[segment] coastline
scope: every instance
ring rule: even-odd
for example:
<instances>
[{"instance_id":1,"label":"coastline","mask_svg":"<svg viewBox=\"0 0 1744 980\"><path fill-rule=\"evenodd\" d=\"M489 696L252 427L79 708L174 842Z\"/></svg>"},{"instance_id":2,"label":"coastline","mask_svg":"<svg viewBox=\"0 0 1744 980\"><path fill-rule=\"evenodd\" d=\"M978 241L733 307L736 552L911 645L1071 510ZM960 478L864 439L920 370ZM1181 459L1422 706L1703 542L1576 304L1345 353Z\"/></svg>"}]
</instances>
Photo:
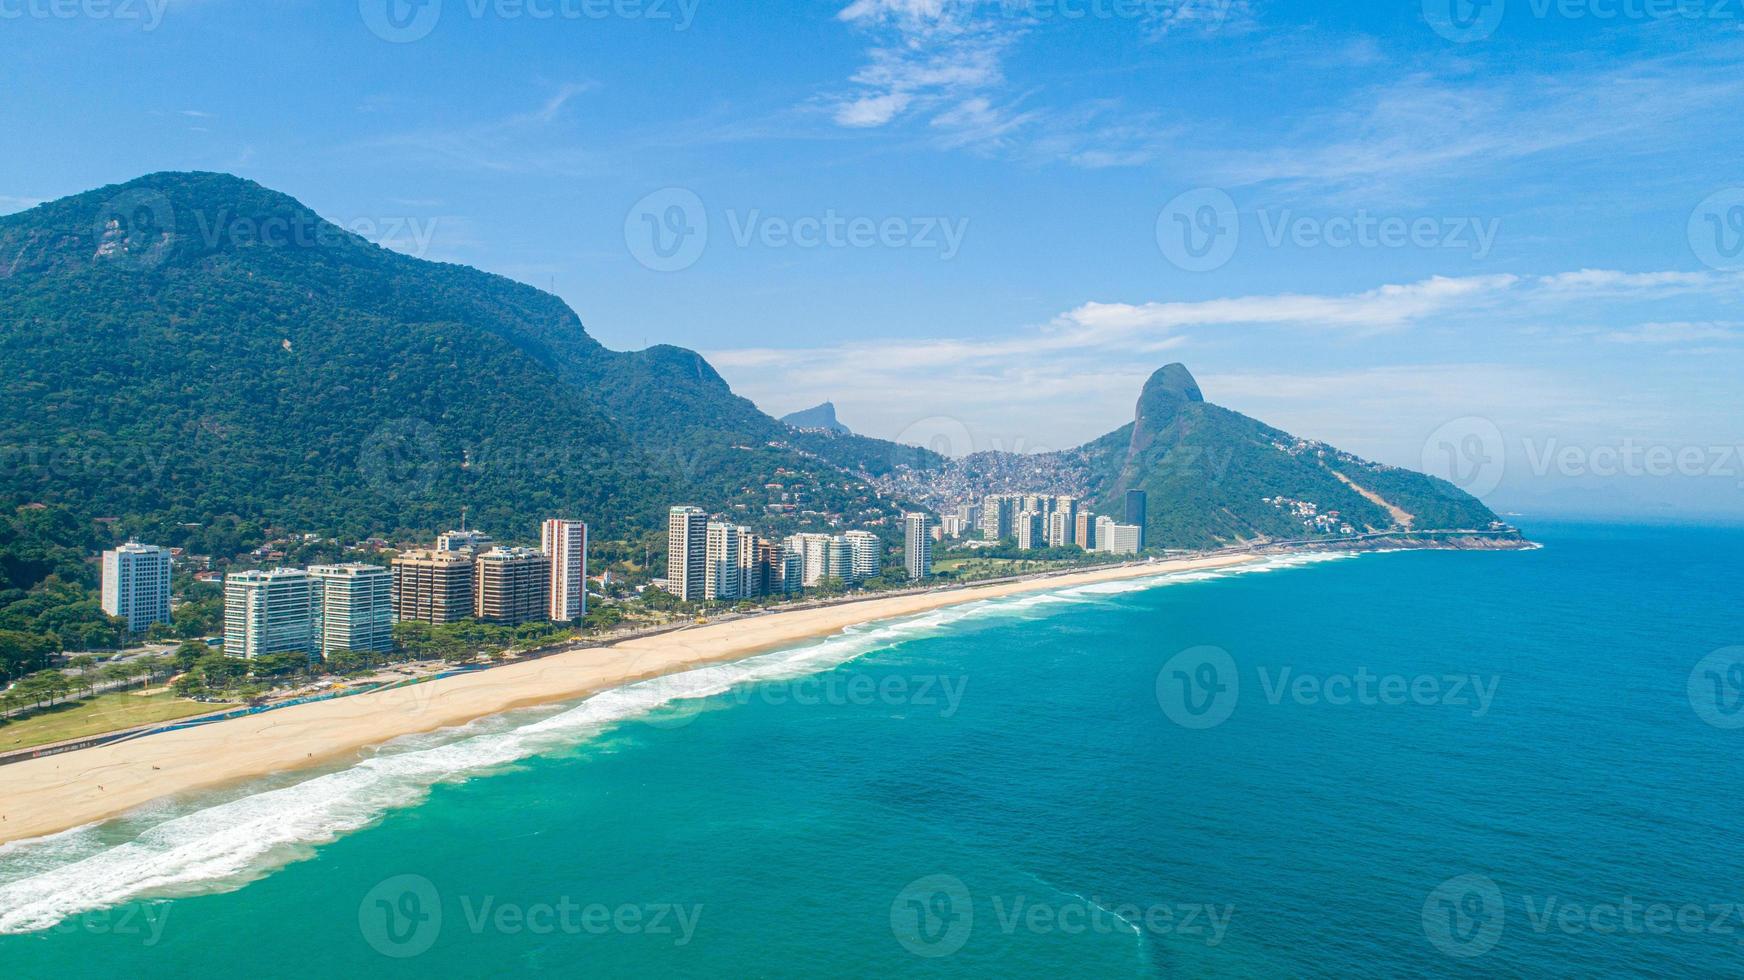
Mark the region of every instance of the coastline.
<instances>
[{"instance_id":1,"label":"coastline","mask_svg":"<svg viewBox=\"0 0 1744 980\"><path fill-rule=\"evenodd\" d=\"M0 844L46 836L109 819L165 797L220 788L243 781L361 756L370 748L399 737L447 728L515 709L584 698L609 689L710 664L731 661L841 632L850 627L991 599L1106 582L1236 566L1262 560L1265 554L1224 554L1157 561L908 595L872 598L809 609L776 612L623 641L610 646L579 649L417 685L308 704L140 739L30 760L0 770Z\"/></svg>"}]
</instances>

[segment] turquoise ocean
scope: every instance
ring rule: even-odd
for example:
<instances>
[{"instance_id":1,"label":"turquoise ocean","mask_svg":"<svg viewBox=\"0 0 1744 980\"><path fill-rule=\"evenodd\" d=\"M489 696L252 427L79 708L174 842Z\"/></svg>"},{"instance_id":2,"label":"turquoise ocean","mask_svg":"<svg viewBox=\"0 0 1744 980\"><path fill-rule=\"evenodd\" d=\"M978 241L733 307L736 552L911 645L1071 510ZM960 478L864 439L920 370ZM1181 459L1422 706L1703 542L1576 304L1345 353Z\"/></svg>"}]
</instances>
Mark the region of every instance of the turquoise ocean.
<instances>
[{"instance_id":1,"label":"turquoise ocean","mask_svg":"<svg viewBox=\"0 0 1744 980\"><path fill-rule=\"evenodd\" d=\"M1240 572L1197 573L1000 600L867 627L791 650L394 743L348 764L158 805L119 821L0 848L0 973L8 977L987 976L1744 976L1744 710L1744 530L1548 524L1527 527L1542 549L1508 553L1410 552L1276 559Z\"/></svg>"}]
</instances>

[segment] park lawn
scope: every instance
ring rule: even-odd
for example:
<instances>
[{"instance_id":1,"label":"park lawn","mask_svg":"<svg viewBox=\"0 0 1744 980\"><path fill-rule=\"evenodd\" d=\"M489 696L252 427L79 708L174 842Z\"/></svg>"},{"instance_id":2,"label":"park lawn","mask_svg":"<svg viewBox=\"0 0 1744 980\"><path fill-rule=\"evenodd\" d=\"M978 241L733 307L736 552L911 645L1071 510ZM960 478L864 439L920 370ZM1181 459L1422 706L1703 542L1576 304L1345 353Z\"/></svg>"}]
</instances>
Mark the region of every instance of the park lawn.
<instances>
[{"instance_id":1,"label":"park lawn","mask_svg":"<svg viewBox=\"0 0 1744 980\"><path fill-rule=\"evenodd\" d=\"M91 698L45 708L0 724L0 753L222 710L224 706L191 701L166 693L144 695L122 692L110 692Z\"/></svg>"}]
</instances>

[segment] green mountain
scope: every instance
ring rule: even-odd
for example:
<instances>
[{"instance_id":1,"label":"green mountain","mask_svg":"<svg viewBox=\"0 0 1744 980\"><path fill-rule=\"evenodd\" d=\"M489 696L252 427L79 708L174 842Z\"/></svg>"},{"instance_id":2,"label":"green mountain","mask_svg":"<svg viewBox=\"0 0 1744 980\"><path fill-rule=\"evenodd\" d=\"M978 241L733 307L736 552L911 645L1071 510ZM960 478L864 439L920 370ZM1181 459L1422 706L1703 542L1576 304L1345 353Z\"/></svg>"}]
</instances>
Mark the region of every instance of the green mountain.
<instances>
[{"instance_id":1,"label":"green mountain","mask_svg":"<svg viewBox=\"0 0 1744 980\"><path fill-rule=\"evenodd\" d=\"M291 198L235 176L165 172L49 203L0 220L0 500L65 505L87 518L117 517L121 526L174 544L187 540L186 524L323 531L344 536L426 534L453 524L467 505L473 524L507 537L530 537L539 518L561 514L591 521L601 539L627 539L662 529L664 508L680 501L738 513L754 524L784 519L785 506L862 515L894 512L859 477L901 463L932 465L924 451L856 437L829 440L795 432L736 395L699 354L667 346L626 353L603 348L559 299L522 284L470 268L409 258L341 230Z\"/></svg>"},{"instance_id":2,"label":"green mountain","mask_svg":"<svg viewBox=\"0 0 1744 980\"><path fill-rule=\"evenodd\" d=\"M1187 547L1302 538L1349 526L1359 532L1390 530L1487 530L1499 518L1479 501L1445 481L1408 470L1373 463L1318 442L1303 440L1236 412L1206 402L1192 374L1182 364L1171 364L1154 373L1139 398L1133 422L1071 454L1084 471L1085 483L1099 513L1119 515L1128 489L1148 491L1148 541L1159 547ZM1337 515L1317 525L1312 516Z\"/></svg>"}]
</instances>

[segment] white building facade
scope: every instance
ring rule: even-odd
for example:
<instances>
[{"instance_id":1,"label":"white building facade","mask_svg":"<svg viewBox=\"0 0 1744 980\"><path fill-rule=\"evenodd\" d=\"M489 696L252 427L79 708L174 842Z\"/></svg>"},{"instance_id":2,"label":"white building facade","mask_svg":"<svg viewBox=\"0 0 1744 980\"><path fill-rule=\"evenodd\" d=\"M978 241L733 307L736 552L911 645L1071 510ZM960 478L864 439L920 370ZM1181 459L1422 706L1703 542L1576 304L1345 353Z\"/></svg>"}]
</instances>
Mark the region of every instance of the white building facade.
<instances>
[{"instance_id":1,"label":"white building facade","mask_svg":"<svg viewBox=\"0 0 1744 980\"><path fill-rule=\"evenodd\" d=\"M126 619L128 632L142 633L155 623L170 623L171 555L169 549L129 541L122 547L104 552L102 558L101 606L105 614Z\"/></svg>"},{"instance_id":2,"label":"white building facade","mask_svg":"<svg viewBox=\"0 0 1744 980\"><path fill-rule=\"evenodd\" d=\"M587 612L586 596L587 554L589 539L588 525L578 520L548 519L541 524L541 549L550 559L549 619L554 622L570 622L582 618Z\"/></svg>"}]
</instances>

